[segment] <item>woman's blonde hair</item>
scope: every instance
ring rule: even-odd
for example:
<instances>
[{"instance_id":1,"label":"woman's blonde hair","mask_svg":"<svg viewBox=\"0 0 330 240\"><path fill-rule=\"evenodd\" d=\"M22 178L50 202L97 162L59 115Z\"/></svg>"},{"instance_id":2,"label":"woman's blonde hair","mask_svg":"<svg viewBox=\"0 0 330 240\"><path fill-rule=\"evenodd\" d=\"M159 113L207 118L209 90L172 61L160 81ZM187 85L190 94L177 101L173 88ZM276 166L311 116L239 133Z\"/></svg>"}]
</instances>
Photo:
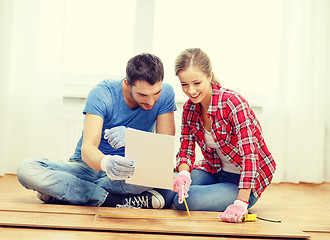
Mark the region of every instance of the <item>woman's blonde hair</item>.
<instances>
[{"instance_id":1,"label":"woman's blonde hair","mask_svg":"<svg viewBox=\"0 0 330 240\"><path fill-rule=\"evenodd\" d=\"M175 73L177 76L179 71L188 69L191 66L199 68L199 69L209 77L212 73L212 65L210 60L207 54L199 48L188 48L180 53L176 59L175 64ZM217 79L213 73L211 81L212 82L220 85L220 83Z\"/></svg>"}]
</instances>

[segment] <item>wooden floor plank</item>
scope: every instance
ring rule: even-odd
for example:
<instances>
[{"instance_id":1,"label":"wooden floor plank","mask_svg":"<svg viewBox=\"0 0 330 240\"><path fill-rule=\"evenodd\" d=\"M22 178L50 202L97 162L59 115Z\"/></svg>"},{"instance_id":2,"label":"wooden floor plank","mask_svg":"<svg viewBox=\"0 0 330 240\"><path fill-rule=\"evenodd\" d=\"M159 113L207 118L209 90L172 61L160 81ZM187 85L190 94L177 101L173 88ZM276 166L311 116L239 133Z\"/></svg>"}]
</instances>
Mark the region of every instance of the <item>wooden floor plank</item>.
<instances>
[{"instance_id":1,"label":"wooden floor plank","mask_svg":"<svg viewBox=\"0 0 330 240\"><path fill-rule=\"evenodd\" d=\"M86 240L97 239L101 240L105 239L118 240L142 240L140 239L149 240L215 240L242 240L242 238L230 237L231 238L226 237L200 236L170 235L166 234L136 233L112 232L105 231L71 230L66 229L66 230L57 229L31 228L7 227L0 227L1 239L5 239L7 240L11 239L18 240L34 240L38 239L57 240L61 239L70 240ZM270 240L274 239L278 240L278 238L247 238L250 240ZM323 234L317 234L318 237L323 237L318 240L326 240L325 235Z\"/></svg>"},{"instance_id":2,"label":"wooden floor plank","mask_svg":"<svg viewBox=\"0 0 330 240\"><path fill-rule=\"evenodd\" d=\"M257 203L251 210L253 213L257 213L259 217L282 221L281 225L291 229L302 230L307 234L304 235L310 234L312 240L319 240L330 239L330 205L326 204L330 198L330 183L316 184L310 184L306 183L298 184L292 184L283 183L279 184L271 184ZM19 235L28 232L37 237L41 230L45 234L52 231L54 235L68 235L62 239L70 239L70 235L75 239L83 239L85 235L110 234L112 239L140 239L133 236L143 236L142 239L151 239L142 235L151 236L158 236L152 239L163 239L169 236L164 231L160 234L148 233L134 233L109 231L65 230L61 227L57 229L40 229L32 228L31 222L37 222L45 217L42 215L37 216L38 212L42 212L54 214L67 212L66 216L74 214L82 215L79 219L86 217L90 220L90 216L94 218L95 214L114 214L113 208L99 208L76 206L68 206L43 204L36 196L36 192L27 190L19 184L15 175L6 175L0 178L0 209L2 213L1 219L6 218L5 215L10 211L20 211L24 212L14 218L22 218L22 223L30 227L28 228L22 228L0 227L1 239L20 239ZM201 239L238 239L237 237L209 236L204 237L190 235L191 239L196 239L202 237ZM156 215L160 212L165 216L173 214L171 210L150 210L150 214ZM104 229L110 224L109 219L98 219L97 224L102 225ZM203 216L217 216L219 213L197 212ZM17 238L2 238L3 234L15 234L16 231ZM191 228L198 229L194 224L189 225L189 222L186 229L182 226L183 231L188 231L190 226ZM24 216L26 211L36 213L29 217ZM186 237L182 235L169 235L172 237L166 239L178 239L173 237ZM245 223L241 225L230 224L234 226L241 226L242 231L244 226L251 226ZM186 212L174 211L181 216L185 216ZM64 220L74 226L80 224ZM39 235L35 240L44 239ZM122 222L115 226L125 226ZM278 226L275 223L274 228L279 230ZM121 209L123 214L128 209ZM134 211L129 210L129 213L136 214ZM175 226L182 227L178 222ZM251 235L248 239L255 239ZM157 229L161 232L161 227ZM165 223L171 226L171 223ZM221 225L225 224L231 226L223 222ZM128 234L123 238L120 237ZM258 228L257 224L254 225Z\"/></svg>"},{"instance_id":3,"label":"wooden floor plank","mask_svg":"<svg viewBox=\"0 0 330 240\"><path fill-rule=\"evenodd\" d=\"M172 219L158 219L152 218L148 219L120 218L100 218L96 215L90 214L47 213L40 212L18 211L0 211L0 225L5 226L32 227L46 228L65 229L92 230L113 231L141 233L158 233L175 234L213 236L256 237L271 237L306 238L310 236L300 230L296 230L284 224L279 224L260 222L248 222L240 224L225 223L218 221L196 221ZM143 210L144 214L149 210Z\"/></svg>"},{"instance_id":4,"label":"wooden floor plank","mask_svg":"<svg viewBox=\"0 0 330 240\"><path fill-rule=\"evenodd\" d=\"M285 223L289 224L293 227L298 227L306 231L312 231L330 232L330 205L326 204L330 198L330 183L317 184L303 183L299 184L285 183L279 184L272 184L263 195L257 203L251 210L255 212L260 216L270 219L278 219Z\"/></svg>"}]
</instances>

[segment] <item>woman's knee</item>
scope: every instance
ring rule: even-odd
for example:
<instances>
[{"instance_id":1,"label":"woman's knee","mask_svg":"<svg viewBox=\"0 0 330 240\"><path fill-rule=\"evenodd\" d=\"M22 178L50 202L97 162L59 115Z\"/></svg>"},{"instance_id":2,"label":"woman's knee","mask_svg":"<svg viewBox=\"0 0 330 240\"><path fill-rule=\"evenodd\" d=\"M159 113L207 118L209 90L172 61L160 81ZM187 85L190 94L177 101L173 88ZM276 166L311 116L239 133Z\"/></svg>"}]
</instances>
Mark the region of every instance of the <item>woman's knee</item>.
<instances>
[{"instance_id":1,"label":"woman's knee","mask_svg":"<svg viewBox=\"0 0 330 240\"><path fill-rule=\"evenodd\" d=\"M216 183L216 179L214 178L213 174L207 172L202 170L196 169L194 169L191 173L192 185L207 185Z\"/></svg>"},{"instance_id":2,"label":"woman's knee","mask_svg":"<svg viewBox=\"0 0 330 240\"><path fill-rule=\"evenodd\" d=\"M231 186L234 184L224 183L217 183L219 184L203 185L192 185L188 192L189 196L186 200L189 207L189 209L196 211L224 211L228 206L234 202L237 198L238 193L237 186ZM185 210L185 204L178 204L178 195L176 195L174 199L174 205L176 209L181 210Z\"/></svg>"},{"instance_id":3,"label":"woman's knee","mask_svg":"<svg viewBox=\"0 0 330 240\"><path fill-rule=\"evenodd\" d=\"M205 196L204 196L198 193L198 191L196 191L196 187L192 190L191 190L188 192L189 196L185 199L187 204L188 205L190 210L195 211L205 210L204 209L205 202L204 199ZM179 194L176 194L174 197L173 202L174 208L178 210L186 210L185 204L184 202L180 203L179 202Z\"/></svg>"},{"instance_id":4,"label":"woman's knee","mask_svg":"<svg viewBox=\"0 0 330 240\"><path fill-rule=\"evenodd\" d=\"M178 194L176 194L173 199L173 203L174 209L179 210L186 210L185 207L184 203L180 204L179 205L178 198Z\"/></svg>"}]
</instances>

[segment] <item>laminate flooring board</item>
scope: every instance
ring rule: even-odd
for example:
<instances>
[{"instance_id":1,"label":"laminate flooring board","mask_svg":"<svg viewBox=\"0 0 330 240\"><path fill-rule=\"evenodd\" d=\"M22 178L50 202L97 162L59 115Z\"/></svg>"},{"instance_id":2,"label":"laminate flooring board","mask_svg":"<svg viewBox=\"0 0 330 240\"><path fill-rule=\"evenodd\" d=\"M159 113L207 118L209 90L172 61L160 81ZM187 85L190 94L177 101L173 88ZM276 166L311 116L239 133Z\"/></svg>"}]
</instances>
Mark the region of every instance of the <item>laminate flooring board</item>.
<instances>
[{"instance_id":1,"label":"laminate flooring board","mask_svg":"<svg viewBox=\"0 0 330 240\"><path fill-rule=\"evenodd\" d=\"M324 232L330 232L330 205L328 204L330 197L330 183L316 184L304 183L298 184L283 183L279 184L271 184L257 203L251 210L251 211L255 212L260 216L268 219L281 220L286 223L292 225L292 227L298 227L306 231L310 231L315 232L319 231Z\"/></svg>"},{"instance_id":2,"label":"laminate flooring board","mask_svg":"<svg viewBox=\"0 0 330 240\"><path fill-rule=\"evenodd\" d=\"M117 240L142 240L186 240L228 240L226 239L235 240L243 240L247 238L233 237L227 238L229 237L205 236L191 236L180 235L158 234L133 233L113 232L102 231L74 230L63 230L59 229L55 230L54 229L32 228L9 227L0 227L0 233L1 239L6 240L37 240L42 239L53 240L57 240L61 239L66 240L102 240L106 239ZM270 240L274 239L279 240L279 238L248 238L250 240ZM318 240L328 240L324 234L317 234ZM310 239L314 240L313 238Z\"/></svg>"},{"instance_id":3,"label":"laminate flooring board","mask_svg":"<svg viewBox=\"0 0 330 240\"><path fill-rule=\"evenodd\" d=\"M132 233L158 233L188 235L197 236L201 235L206 236L262 237L309 238L308 234L304 233L300 230L296 230L284 224L279 224L260 222L247 222L240 224L224 223L217 220L213 221L198 220L180 219L148 218L139 219L135 218L123 218L101 217L96 214L58 213L26 211L6 211L0 210L0 226L30 227L60 229L92 230L113 231ZM145 213L149 210L144 210L142 214L151 215ZM157 211L161 218L161 211ZM173 214L178 211L172 211ZM171 215L175 217L176 213Z\"/></svg>"},{"instance_id":4,"label":"laminate flooring board","mask_svg":"<svg viewBox=\"0 0 330 240\"><path fill-rule=\"evenodd\" d=\"M281 224L261 221L238 224L233 224L214 221L190 221L186 219L158 219L154 217L150 219L115 219L101 216L102 214L113 215L118 214L172 217L182 218L188 215L185 211L176 211L171 209L157 210L131 209L123 209L66 205L55 205L43 204L37 197L35 192L25 189L18 183L16 175L0 176L0 220L2 227L0 225L0 239L30 239L47 239L51 239L52 233L58 240L61 235L63 239L103 239L107 236L111 239L221 239L240 239L242 235L246 239L271 239L276 236L287 239L292 233L294 238L304 238L310 235L312 240L319 240L330 239L330 205L326 204L330 198L330 183L316 184L310 184L306 183L296 184L283 183L279 184L271 184L254 207L250 209L252 213L256 213L260 217L273 220L282 220ZM209 212L191 212L192 216L202 218L209 217L216 218L219 213ZM87 237L92 235L96 238Z\"/></svg>"},{"instance_id":5,"label":"laminate flooring board","mask_svg":"<svg viewBox=\"0 0 330 240\"><path fill-rule=\"evenodd\" d=\"M261 237L308 237L308 234L303 233L301 230L293 228L286 224L270 223L261 221L253 222L247 222L240 224L234 224L221 222L216 219L220 212L209 212L191 211L191 217L199 219L209 219L213 218L213 220L193 220L185 219L188 214L184 211L178 211L170 209L159 210L147 209L126 209L110 208L90 207L67 205L27 204L14 203L9 207L5 204L0 204L0 224L7 226L18 226L31 227L81 229L104 230L114 231L133 232L167 233L176 234L206 235L213 236L238 236Z\"/></svg>"}]
</instances>

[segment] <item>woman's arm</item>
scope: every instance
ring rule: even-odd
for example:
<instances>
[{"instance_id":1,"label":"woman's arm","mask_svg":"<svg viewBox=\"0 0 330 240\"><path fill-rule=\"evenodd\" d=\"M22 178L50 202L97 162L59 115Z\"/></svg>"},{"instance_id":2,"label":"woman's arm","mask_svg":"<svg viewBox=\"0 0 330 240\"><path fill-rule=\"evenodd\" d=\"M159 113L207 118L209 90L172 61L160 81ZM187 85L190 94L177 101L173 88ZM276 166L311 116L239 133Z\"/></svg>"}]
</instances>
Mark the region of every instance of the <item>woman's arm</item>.
<instances>
[{"instance_id":1,"label":"woman's arm","mask_svg":"<svg viewBox=\"0 0 330 240\"><path fill-rule=\"evenodd\" d=\"M240 189L239 192L237 199L240 200L242 200L246 202L249 202L250 192L251 194L251 189Z\"/></svg>"},{"instance_id":2,"label":"woman's arm","mask_svg":"<svg viewBox=\"0 0 330 240\"><path fill-rule=\"evenodd\" d=\"M183 163L184 164L180 164L178 167L178 172L181 172L183 170L187 170L189 173L190 169L190 168L187 164Z\"/></svg>"},{"instance_id":3,"label":"woman's arm","mask_svg":"<svg viewBox=\"0 0 330 240\"><path fill-rule=\"evenodd\" d=\"M237 142L232 142L232 144L237 146L240 158L240 162L236 159L237 163L242 167L239 185L238 187L243 190L244 189L253 189L255 186L255 181L257 176L259 160L258 151L258 140L255 134L257 131L254 121L258 121L252 117L255 116L250 112L252 111L249 106L247 102L240 96L230 97L230 103L227 104L229 112L228 119L232 124L237 138ZM244 197L248 197L248 193L242 194L241 192L240 196ZM242 192L251 192L251 190L245 190Z\"/></svg>"}]
</instances>

